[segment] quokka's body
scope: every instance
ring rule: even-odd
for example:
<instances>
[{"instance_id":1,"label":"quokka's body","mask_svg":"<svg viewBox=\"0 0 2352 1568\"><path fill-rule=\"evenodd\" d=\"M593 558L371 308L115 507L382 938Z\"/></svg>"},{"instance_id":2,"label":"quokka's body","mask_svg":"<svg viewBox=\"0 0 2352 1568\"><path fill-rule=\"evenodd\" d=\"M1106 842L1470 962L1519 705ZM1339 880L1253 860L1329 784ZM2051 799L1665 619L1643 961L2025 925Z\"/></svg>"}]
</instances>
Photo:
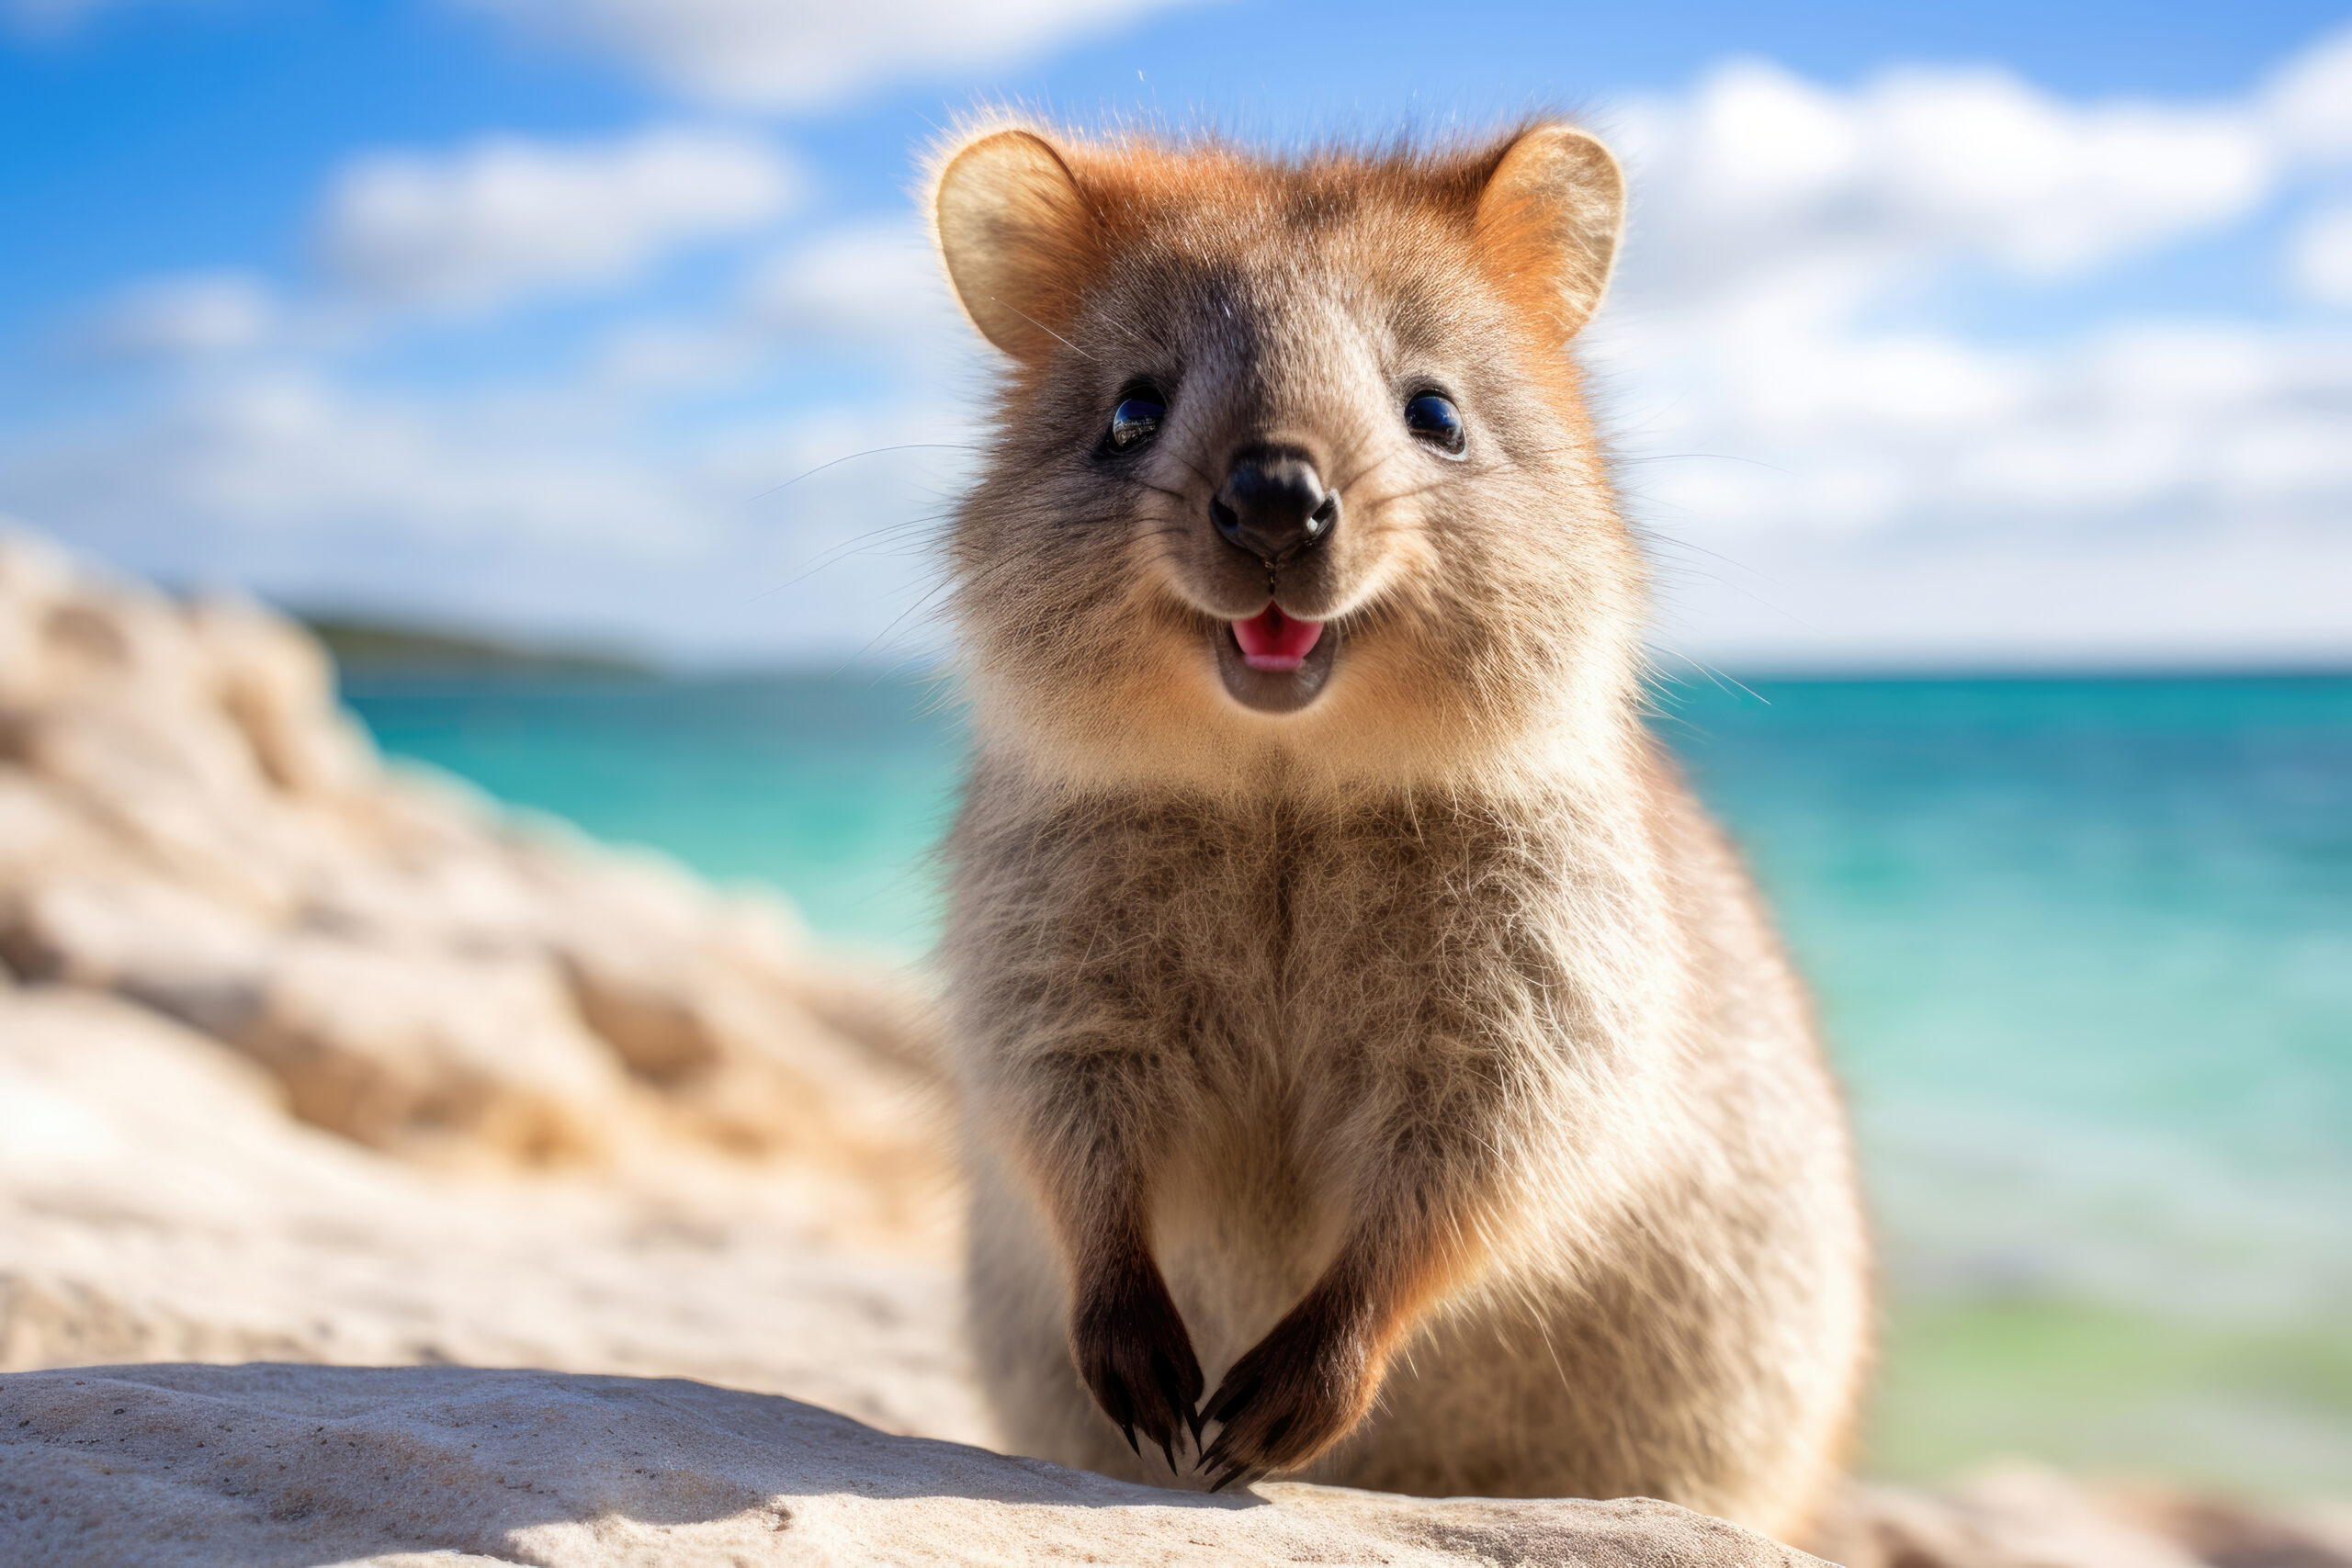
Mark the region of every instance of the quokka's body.
<instances>
[{"instance_id":1,"label":"quokka's body","mask_svg":"<svg viewBox=\"0 0 2352 1568\"><path fill-rule=\"evenodd\" d=\"M967 310L1012 361L988 468L958 517L954 560L975 710L975 761L951 848L950 1005L972 1186L970 1322L978 1364L1013 1448L1136 1480L1224 1482L1273 1472L1420 1494L1659 1495L1773 1531L1798 1529L1836 1464L1867 1350L1866 1255L1841 1111L1795 985L1741 870L1638 718L1639 570L1565 350L1607 280L1623 199L1614 163L1581 132L1541 125L1461 152L1259 161L1219 148L1059 141L1017 128L972 138L946 162L936 198L942 250Z\"/></svg>"}]
</instances>

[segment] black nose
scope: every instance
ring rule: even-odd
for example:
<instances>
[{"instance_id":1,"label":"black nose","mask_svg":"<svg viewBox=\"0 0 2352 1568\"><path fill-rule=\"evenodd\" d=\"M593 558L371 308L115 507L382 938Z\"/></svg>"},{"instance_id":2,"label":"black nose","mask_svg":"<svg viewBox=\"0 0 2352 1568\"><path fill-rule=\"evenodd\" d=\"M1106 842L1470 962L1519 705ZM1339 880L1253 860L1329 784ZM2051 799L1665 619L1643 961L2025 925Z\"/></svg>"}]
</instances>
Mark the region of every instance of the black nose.
<instances>
[{"instance_id":1,"label":"black nose","mask_svg":"<svg viewBox=\"0 0 2352 1568\"><path fill-rule=\"evenodd\" d=\"M1312 462L1300 453L1261 449L1242 454L1209 506L1212 519L1220 534L1232 545L1271 564L1280 564L1325 541L1335 528L1340 508L1338 495L1327 492Z\"/></svg>"}]
</instances>

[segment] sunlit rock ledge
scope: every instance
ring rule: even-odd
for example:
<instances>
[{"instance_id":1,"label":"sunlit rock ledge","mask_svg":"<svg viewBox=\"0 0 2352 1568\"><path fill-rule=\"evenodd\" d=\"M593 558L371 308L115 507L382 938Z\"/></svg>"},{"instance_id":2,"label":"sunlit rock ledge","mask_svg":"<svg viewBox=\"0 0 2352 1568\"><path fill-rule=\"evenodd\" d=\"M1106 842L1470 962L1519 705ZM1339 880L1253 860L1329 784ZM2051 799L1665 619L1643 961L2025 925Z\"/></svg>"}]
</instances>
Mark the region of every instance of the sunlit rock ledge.
<instances>
[{"instance_id":1,"label":"sunlit rock ledge","mask_svg":"<svg viewBox=\"0 0 2352 1568\"><path fill-rule=\"evenodd\" d=\"M1658 1503L1405 1499L1282 1483L1208 1501L998 1456L956 1334L955 1194L931 1022L920 983L828 953L778 902L712 891L674 868L503 813L453 784L384 766L334 701L328 663L304 633L248 602L178 602L94 573L27 536L0 536L0 1564L493 1561L540 1563L1093 1561L1766 1564L1807 1561L1778 1544ZM1809 1544L1857 1568L2321 1568L2352 1562L2352 1527L2338 1514L2254 1510L2010 1470L1942 1495L1855 1488Z\"/></svg>"},{"instance_id":2,"label":"sunlit rock ledge","mask_svg":"<svg viewBox=\"0 0 2352 1568\"><path fill-rule=\"evenodd\" d=\"M1434 1502L1316 1486L1272 1484L1241 1497L1164 1491L931 1439L890 1436L810 1404L690 1382L449 1368L368 1371L275 1366L181 1366L97 1369L0 1379L0 1547L8 1544L8 1506L32 1500L37 1521L17 1525L24 1562L413 1563L424 1551L462 1553L461 1561L573 1564L832 1562L1431 1563L1794 1564L1814 1560L1731 1526L1657 1502Z\"/></svg>"}]
</instances>

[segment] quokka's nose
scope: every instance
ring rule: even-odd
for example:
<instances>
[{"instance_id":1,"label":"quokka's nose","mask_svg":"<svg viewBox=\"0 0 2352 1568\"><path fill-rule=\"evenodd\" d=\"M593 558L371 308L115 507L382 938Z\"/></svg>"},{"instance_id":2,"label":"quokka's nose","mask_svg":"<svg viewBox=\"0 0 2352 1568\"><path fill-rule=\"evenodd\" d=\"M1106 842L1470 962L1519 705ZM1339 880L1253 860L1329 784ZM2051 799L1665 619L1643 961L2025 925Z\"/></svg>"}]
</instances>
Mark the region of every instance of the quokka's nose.
<instances>
[{"instance_id":1,"label":"quokka's nose","mask_svg":"<svg viewBox=\"0 0 2352 1568\"><path fill-rule=\"evenodd\" d=\"M1230 544L1272 565L1279 565L1324 542L1334 530L1340 515L1340 498L1325 491L1312 460L1295 451L1261 449L1242 454L1210 504L1211 518L1221 536Z\"/></svg>"}]
</instances>

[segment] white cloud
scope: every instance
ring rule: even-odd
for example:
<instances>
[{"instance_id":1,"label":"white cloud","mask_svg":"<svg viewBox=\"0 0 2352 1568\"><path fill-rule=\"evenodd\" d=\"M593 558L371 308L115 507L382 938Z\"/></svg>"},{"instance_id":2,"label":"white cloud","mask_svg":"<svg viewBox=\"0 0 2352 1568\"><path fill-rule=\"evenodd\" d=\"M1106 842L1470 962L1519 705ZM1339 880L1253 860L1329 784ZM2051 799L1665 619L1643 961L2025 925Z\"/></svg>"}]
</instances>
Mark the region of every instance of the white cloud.
<instances>
[{"instance_id":1,"label":"white cloud","mask_svg":"<svg viewBox=\"0 0 2352 1568\"><path fill-rule=\"evenodd\" d=\"M621 283L676 246L760 227L786 211L804 184L795 167L774 145L743 135L703 130L657 129L616 141L560 147L509 137L485 140L450 157L379 153L344 169L328 195L319 224L319 251L329 274L355 299L372 305L480 308L536 290Z\"/></svg>"},{"instance_id":2,"label":"white cloud","mask_svg":"<svg viewBox=\"0 0 2352 1568\"><path fill-rule=\"evenodd\" d=\"M2003 669L2340 663L2349 651L2344 621L2345 585L2352 581L2352 534L2343 529L2247 525L2151 530L2131 538L2057 536L1976 530L1921 537L1895 548L1883 539L1839 540L1811 533L1751 536L1739 556L1666 546L1658 589L1668 606L1659 639L1664 649L1736 671L1847 667Z\"/></svg>"},{"instance_id":3,"label":"white cloud","mask_svg":"<svg viewBox=\"0 0 2352 1568\"><path fill-rule=\"evenodd\" d=\"M912 223L837 229L753 263L741 289L707 317L630 324L571 348L586 360L473 389L401 389L368 386L331 333L274 331L243 352L186 353L130 406L0 432L0 495L14 512L146 573L242 581L303 603L358 603L575 635L614 635L695 656L835 656L873 643L884 658L936 644L928 535L966 468L970 411L939 393L963 331L919 332L889 311L950 310L906 258L921 236ZM718 391L744 407L722 419L673 420L672 409ZM865 372L854 388L813 379L832 365Z\"/></svg>"},{"instance_id":4,"label":"white cloud","mask_svg":"<svg viewBox=\"0 0 2352 1568\"><path fill-rule=\"evenodd\" d=\"M956 332L962 323L927 234L920 225L910 221L845 226L774 256L754 275L746 291L746 308L753 318L776 329L877 341L933 340Z\"/></svg>"},{"instance_id":5,"label":"white cloud","mask_svg":"<svg viewBox=\"0 0 2352 1568\"><path fill-rule=\"evenodd\" d=\"M2296 152L2319 160L2352 158L2352 27L2346 27L2292 60L2276 75L2266 93L2264 107L2280 139Z\"/></svg>"},{"instance_id":6,"label":"white cloud","mask_svg":"<svg viewBox=\"0 0 2352 1568\"><path fill-rule=\"evenodd\" d=\"M2290 241L2288 255L2290 276L2301 296L2325 306L2352 307L2352 206L2338 206L2311 214L2299 227Z\"/></svg>"},{"instance_id":7,"label":"white cloud","mask_svg":"<svg viewBox=\"0 0 2352 1568\"><path fill-rule=\"evenodd\" d=\"M2352 68L2341 39L2290 65L2263 95L2196 106L2067 103L1998 73L1899 71L1840 92L1753 62L1713 71L1685 99L1645 101L1629 116L1637 217L1619 293L1594 336L1632 459L1623 469L1634 510L1658 534L1671 602L1668 643L1737 659L2147 657L2171 644L2202 656L2352 652L2352 626L2336 607L2352 589L2352 333L2229 319L2215 301L2184 299L2185 318L2140 316L1996 337L1947 325L1921 303L2033 288L2246 222L2324 140L2312 85ZM2299 287L2316 300L2352 291L2352 218L2329 211L2302 229L2291 255Z\"/></svg>"},{"instance_id":8,"label":"white cloud","mask_svg":"<svg viewBox=\"0 0 2352 1568\"><path fill-rule=\"evenodd\" d=\"M2068 104L1998 70L1893 71L1849 93L1818 86L1769 62L1746 60L1713 69L1687 99L1637 103L1625 114L1623 141L1634 170L1638 203L1634 242L1657 286L1685 299L1713 288L1773 287L1782 267L1837 262L1875 272L1973 260L2028 279L2081 273L2147 247L2234 220L2255 209L2277 181L2282 156L2257 117L2248 109Z\"/></svg>"},{"instance_id":9,"label":"white cloud","mask_svg":"<svg viewBox=\"0 0 2352 1568\"><path fill-rule=\"evenodd\" d=\"M596 353L600 386L635 393L707 386L742 378L785 353L804 360L846 353L870 373L939 367L967 352L967 333L922 226L910 220L844 224L778 248L752 264L732 299L707 320L628 322L612 333Z\"/></svg>"},{"instance_id":10,"label":"white cloud","mask_svg":"<svg viewBox=\"0 0 2352 1568\"><path fill-rule=\"evenodd\" d=\"M358 394L313 371L244 367L209 377L132 417L82 430L54 431L0 454L0 468L27 514L153 515L186 528L237 534L390 530L428 538L499 536L629 554L657 552L693 533L706 516L675 488L650 481L643 466L617 457L582 430L550 434L499 413L482 400L410 400Z\"/></svg>"},{"instance_id":11,"label":"white cloud","mask_svg":"<svg viewBox=\"0 0 2352 1568\"><path fill-rule=\"evenodd\" d=\"M166 277L136 286L113 301L102 313L94 335L100 349L113 353L174 356L232 352L251 348L264 341L278 322L279 310L269 288L257 278L240 273L211 273Z\"/></svg>"},{"instance_id":12,"label":"white cloud","mask_svg":"<svg viewBox=\"0 0 2352 1568\"><path fill-rule=\"evenodd\" d=\"M1112 31L1168 0L1107 6L1086 0L871 0L860 5L824 4L821 0L467 0L541 34L613 55L691 97L743 107L797 108L831 105L877 80L916 73L979 68L1008 63L1066 38Z\"/></svg>"}]
</instances>

